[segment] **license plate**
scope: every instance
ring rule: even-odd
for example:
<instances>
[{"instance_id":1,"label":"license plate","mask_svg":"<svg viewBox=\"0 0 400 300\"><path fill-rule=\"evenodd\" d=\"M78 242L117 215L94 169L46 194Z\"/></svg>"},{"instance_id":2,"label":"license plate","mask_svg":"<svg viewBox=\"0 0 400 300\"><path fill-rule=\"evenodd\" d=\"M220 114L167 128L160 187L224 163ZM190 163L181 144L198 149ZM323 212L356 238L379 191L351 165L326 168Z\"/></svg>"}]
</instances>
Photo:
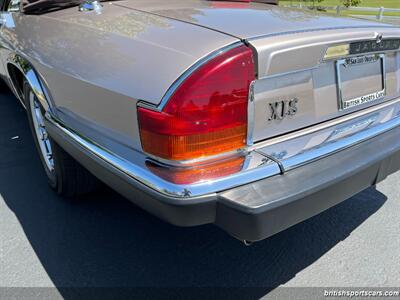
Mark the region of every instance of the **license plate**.
<instances>
[{"instance_id":1,"label":"license plate","mask_svg":"<svg viewBox=\"0 0 400 300\"><path fill-rule=\"evenodd\" d=\"M386 96L386 83L385 56L382 54L375 54L373 55L367 55L348 58L337 61L336 67L339 102L339 110L344 110L356 107L357 106L382 99Z\"/></svg>"}]
</instances>

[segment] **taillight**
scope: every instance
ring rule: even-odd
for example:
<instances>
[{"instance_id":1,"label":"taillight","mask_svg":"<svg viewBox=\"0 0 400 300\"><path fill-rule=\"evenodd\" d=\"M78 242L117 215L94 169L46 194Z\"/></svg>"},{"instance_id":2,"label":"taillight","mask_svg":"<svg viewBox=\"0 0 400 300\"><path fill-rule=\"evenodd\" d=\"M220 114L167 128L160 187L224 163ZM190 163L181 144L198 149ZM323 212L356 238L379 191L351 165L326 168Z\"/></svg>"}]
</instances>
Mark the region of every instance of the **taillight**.
<instances>
[{"instance_id":1,"label":"taillight","mask_svg":"<svg viewBox=\"0 0 400 300\"><path fill-rule=\"evenodd\" d=\"M142 146L146 153L168 160L188 160L223 153L241 148L246 145L247 129L247 112L249 89L251 83L255 78L253 55L251 49L243 45L223 53L199 68L186 79L175 92L161 112L141 107L138 108L138 116Z\"/></svg>"}]
</instances>

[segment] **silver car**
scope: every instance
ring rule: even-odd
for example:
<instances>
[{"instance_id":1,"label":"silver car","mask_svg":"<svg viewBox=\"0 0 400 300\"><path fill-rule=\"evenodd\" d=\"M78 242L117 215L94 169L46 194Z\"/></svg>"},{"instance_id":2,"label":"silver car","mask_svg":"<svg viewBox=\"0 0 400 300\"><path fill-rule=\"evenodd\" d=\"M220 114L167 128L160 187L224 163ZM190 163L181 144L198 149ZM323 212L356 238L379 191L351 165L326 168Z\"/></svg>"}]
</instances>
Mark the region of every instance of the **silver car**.
<instances>
[{"instance_id":1,"label":"silver car","mask_svg":"<svg viewBox=\"0 0 400 300\"><path fill-rule=\"evenodd\" d=\"M383 23L336 17L280 7L273 1L139 0L103 1L23 0L5 0L1 2L0 56L0 74L26 109L35 142L51 187L62 196L71 197L95 190L99 179L144 209L170 223L181 226L191 226L213 223L246 243L261 240L332 207L400 169L400 28Z\"/></svg>"}]
</instances>

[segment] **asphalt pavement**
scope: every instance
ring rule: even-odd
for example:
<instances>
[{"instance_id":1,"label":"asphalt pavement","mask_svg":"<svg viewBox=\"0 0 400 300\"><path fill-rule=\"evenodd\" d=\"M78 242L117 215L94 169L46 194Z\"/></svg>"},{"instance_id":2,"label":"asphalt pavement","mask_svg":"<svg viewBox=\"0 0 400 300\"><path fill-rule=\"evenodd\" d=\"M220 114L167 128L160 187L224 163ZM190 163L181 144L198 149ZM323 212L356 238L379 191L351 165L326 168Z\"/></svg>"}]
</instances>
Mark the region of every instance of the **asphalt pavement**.
<instances>
[{"instance_id":1,"label":"asphalt pavement","mask_svg":"<svg viewBox=\"0 0 400 300\"><path fill-rule=\"evenodd\" d=\"M168 225L138 208L122 197L107 189L99 193L72 201L59 198L48 186L32 141L24 110L10 93L2 93L0 100L0 287L57 287L52 289L61 297L68 298L68 288L83 287L114 287L125 288L146 287L159 288L196 287L256 287L256 296L261 297L277 287L337 286L344 287L400 287L400 172L391 176L375 188L371 188L327 211L266 240L247 247L212 225L193 228L180 228Z\"/></svg>"}]
</instances>

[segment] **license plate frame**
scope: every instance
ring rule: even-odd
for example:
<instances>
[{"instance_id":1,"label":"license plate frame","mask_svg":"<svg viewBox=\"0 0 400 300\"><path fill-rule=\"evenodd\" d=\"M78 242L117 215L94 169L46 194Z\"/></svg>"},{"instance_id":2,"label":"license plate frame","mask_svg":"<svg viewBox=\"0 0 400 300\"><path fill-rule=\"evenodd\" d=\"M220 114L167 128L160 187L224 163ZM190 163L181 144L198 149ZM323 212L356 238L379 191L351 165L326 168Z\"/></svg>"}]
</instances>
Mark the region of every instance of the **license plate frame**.
<instances>
[{"instance_id":1,"label":"license plate frame","mask_svg":"<svg viewBox=\"0 0 400 300\"><path fill-rule=\"evenodd\" d=\"M347 110L364 104L377 101L385 98L386 94L386 73L385 54L373 54L371 55L364 55L353 57L346 58L336 61L336 74L338 93L339 107L339 111ZM351 68L352 66L356 65L372 63L377 63L375 62L380 61L381 65L382 90L377 91L351 99L345 99L344 97L342 77L341 73L343 66Z\"/></svg>"}]
</instances>

